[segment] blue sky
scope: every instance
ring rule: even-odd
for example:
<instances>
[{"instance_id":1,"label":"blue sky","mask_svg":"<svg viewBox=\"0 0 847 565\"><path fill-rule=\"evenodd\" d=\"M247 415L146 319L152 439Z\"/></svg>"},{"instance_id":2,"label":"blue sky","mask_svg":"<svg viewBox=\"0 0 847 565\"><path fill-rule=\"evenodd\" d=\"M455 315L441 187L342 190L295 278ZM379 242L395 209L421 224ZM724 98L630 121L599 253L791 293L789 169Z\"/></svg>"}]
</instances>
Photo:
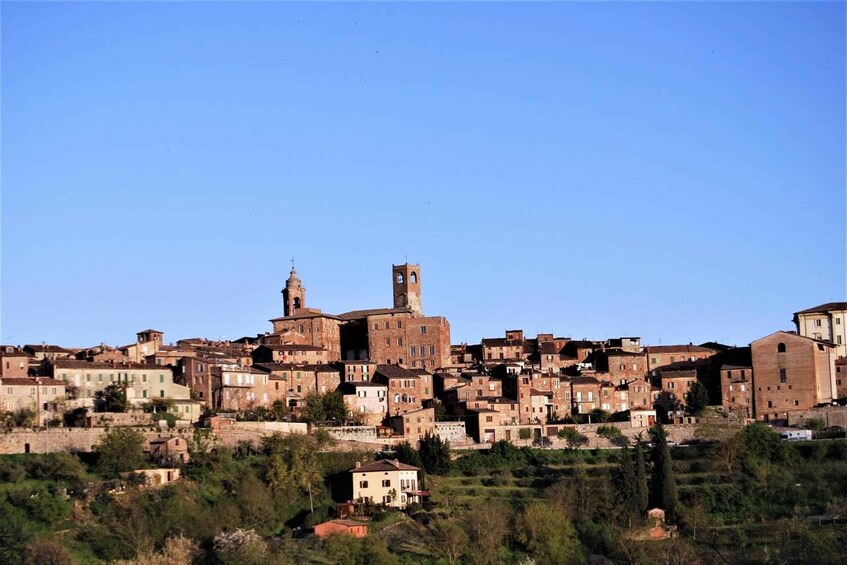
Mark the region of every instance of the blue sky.
<instances>
[{"instance_id":1,"label":"blue sky","mask_svg":"<svg viewBox=\"0 0 847 565\"><path fill-rule=\"evenodd\" d=\"M741 344L789 326L793 311L845 297L845 3L215 4L2 3L2 343L50 342L70 346L130 343L141 328L162 329L167 340L198 336L235 338L270 330L268 319L282 314L281 294L293 255L307 291L307 305L333 313L391 305L391 263L421 262L424 312L449 317L454 343L496 336L511 328L583 338L639 335L648 344L714 340Z\"/></svg>"}]
</instances>

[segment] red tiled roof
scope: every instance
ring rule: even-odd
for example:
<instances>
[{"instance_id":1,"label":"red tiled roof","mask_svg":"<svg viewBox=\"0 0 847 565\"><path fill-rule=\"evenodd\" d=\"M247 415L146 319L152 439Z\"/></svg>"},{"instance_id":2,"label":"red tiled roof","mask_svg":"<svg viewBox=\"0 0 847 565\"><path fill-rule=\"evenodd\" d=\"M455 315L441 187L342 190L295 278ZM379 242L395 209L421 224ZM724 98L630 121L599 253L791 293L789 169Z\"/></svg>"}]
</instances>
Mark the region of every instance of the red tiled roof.
<instances>
[{"instance_id":1,"label":"red tiled roof","mask_svg":"<svg viewBox=\"0 0 847 565\"><path fill-rule=\"evenodd\" d=\"M396 460L392 460L384 459L359 467L350 470L351 473L366 472L383 472L403 470L418 471L419 468L409 465L401 463Z\"/></svg>"}]
</instances>

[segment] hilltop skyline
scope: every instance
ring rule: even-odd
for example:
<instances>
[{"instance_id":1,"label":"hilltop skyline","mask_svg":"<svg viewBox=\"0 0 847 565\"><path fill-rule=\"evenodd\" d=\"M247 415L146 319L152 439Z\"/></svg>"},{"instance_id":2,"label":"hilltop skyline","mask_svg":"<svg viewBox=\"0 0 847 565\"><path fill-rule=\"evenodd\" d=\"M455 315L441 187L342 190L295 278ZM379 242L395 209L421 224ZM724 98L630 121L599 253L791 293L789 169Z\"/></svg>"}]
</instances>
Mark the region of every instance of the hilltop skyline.
<instances>
[{"instance_id":1,"label":"hilltop skyline","mask_svg":"<svg viewBox=\"0 0 847 565\"><path fill-rule=\"evenodd\" d=\"M270 331L293 255L311 305L332 313L391 305L390 266L407 260L423 266L423 311L450 319L453 343L474 343L512 328L592 339L636 334L647 344L717 341L741 345L791 325L792 312L845 297L845 4L482 4L439 5L273 4L2 4L2 291L0 343L49 343L72 347L128 343L141 328L156 327L170 340L189 337L234 338Z\"/></svg>"}]
</instances>

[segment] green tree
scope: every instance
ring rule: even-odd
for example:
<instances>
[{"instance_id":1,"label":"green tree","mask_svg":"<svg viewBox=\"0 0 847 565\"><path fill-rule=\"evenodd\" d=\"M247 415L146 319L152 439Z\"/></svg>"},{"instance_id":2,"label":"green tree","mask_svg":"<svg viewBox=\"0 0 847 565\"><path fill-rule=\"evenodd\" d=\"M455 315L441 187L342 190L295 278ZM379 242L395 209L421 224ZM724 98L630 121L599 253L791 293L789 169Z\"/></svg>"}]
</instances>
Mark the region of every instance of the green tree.
<instances>
[{"instance_id":1,"label":"green tree","mask_svg":"<svg viewBox=\"0 0 847 565\"><path fill-rule=\"evenodd\" d=\"M599 408L595 408L590 413L592 423L593 422L601 422L605 423L610 419L611 415L610 413L606 411Z\"/></svg>"},{"instance_id":2,"label":"green tree","mask_svg":"<svg viewBox=\"0 0 847 565\"><path fill-rule=\"evenodd\" d=\"M455 520L444 519L439 521L435 524L434 531L434 537L436 541L436 546L448 561L449 565L455 565L460 562L462 556L466 553L468 545L469 539L466 532Z\"/></svg>"},{"instance_id":3,"label":"green tree","mask_svg":"<svg viewBox=\"0 0 847 565\"><path fill-rule=\"evenodd\" d=\"M611 425L602 425L597 428L597 435L611 441L615 438L621 437L624 435L619 428L615 426Z\"/></svg>"},{"instance_id":4,"label":"green tree","mask_svg":"<svg viewBox=\"0 0 847 565\"><path fill-rule=\"evenodd\" d=\"M643 444L639 436L635 446L635 456L636 460L635 467L635 488L636 494L635 498L637 502L635 506L640 513L646 512L649 502L649 493L645 459L644 455Z\"/></svg>"},{"instance_id":5,"label":"green tree","mask_svg":"<svg viewBox=\"0 0 847 565\"><path fill-rule=\"evenodd\" d=\"M636 471L632 461L632 455L628 447L624 447L620 453L620 462L618 468L613 476L613 480L616 491L616 501L618 507L627 521L627 526L632 527L633 517L638 517L641 511L639 507L640 503L638 499L639 494L636 482Z\"/></svg>"},{"instance_id":6,"label":"green tree","mask_svg":"<svg viewBox=\"0 0 847 565\"><path fill-rule=\"evenodd\" d=\"M651 494L654 505L665 510L666 516L669 522L675 522L677 518L678 506L678 497L676 483L667 441L666 431L662 424L658 423L650 429L650 433L653 444L652 454L653 468L651 479Z\"/></svg>"},{"instance_id":7,"label":"green tree","mask_svg":"<svg viewBox=\"0 0 847 565\"><path fill-rule=\"evenodd\" d=\"M144 446L146 442L142 433L136 429L125 427L118 427L106 431L102 436L98 444L94 447L94 451L97 455L97 471L106 477L117 477L121 472L125 472L140 468L145 462Z\"/></svg>"},{"instance_id":8,"label":"green tree","mask_svg":"<svg viewBox=\"0 0 847 565\"><path fill-rule=\"evenodd\" d=\"M555 565L582 562L583 556L574 528L568 518L545 502L533 502L526 507L517 520L517 539L539 563Z\"/></svg>"},{"instance_id":9,"label":"green tree","mask_svg":"<svg viewBox=\"0 0 847 565\"><path fill-rule=\"evenodd\" d=\"M779 434L762 422L756 422L746 426L743 431L744 436L745 456L749 458L772 462L783 462L786 458L786 450Z\"/></svg>"},{"instance_id":10,"label":"green tree","mask_svg":"<svg viewBox=\"0 0 847 565\"><path fill-rule=\"evenodd\" d=\"M427 432L423 439L420 442L418 453L425 473L439 475L444 475L449 471L450 465L450 453L449 442Z\"/></svg>"},{"instance_id":11,"label":"green tree","mask_svg":"<svg viewBox=\"0 0 847 565\"><path fill-rule=\"evenodd\" d=\"M694 382L684 396L686 405L690 413L699 416L708 405L709 403L709 396L706 388L701 382Z\"/></svg>"},{"instance_id":12,"label":"green tree","mask_svg":"<svg viewBox=\"0 0 847 565\"><path fill-rule=\"evenodd\" d=\"M422 465L418 452L410 445L408 441L404 441L395 447L395 458L402 463L420 468Z\"/></svg>"},{"instance_id":13,"label":"green tree","mask_svg":"<svg viewBox=\"0 0 847 565\"><path fill-rule=\"evenodd\" d=\"M584 435L580 434L576 428L564 427L558 431L557 436L558 438L566 440L568 447L572 449L575 449L588 443L588 438Z\"/></svg>"},{"instance_id":14,"label":"green tree","mask_svg":"<svg viewBox=\"0 0 847 565\"><path fill-rule=\"evenodd\" d=\"M112 383L96 393L97 398L104 402L105 411L110 412L126 412L129 407L126 391L127 387L127 383Z\"/></svg>"},{"instance_id":15,"label":"green tree","mask_svg":"<svg viewBox=\"0 0 847 565\"><path fill-rule=\"evenodd\" d=\"M311 393L307 395L304 401L305 405L302 412L301 417L304 421L314 423L321 423L332 420L337 420L342 421L346 419L347 410L341 394L337 392L330 392L323 394Z\"/></svg>"},{"instance_id":16,"label":"green tree","mask_svg":"<svg viewBox=\"0 0 847 565\"><path fill-rule=\"evenodd\" d=\"M265 476L272 490L278 491L291 487L295 487L309 494L311 512L314 512L313 487L322 482L322 469L317 457L319 450L323 447L315 436L311 436L304 434L292 434L285 436L275 433L262 439L264 453L268 456Z\"/></svg>"}]
</instances>

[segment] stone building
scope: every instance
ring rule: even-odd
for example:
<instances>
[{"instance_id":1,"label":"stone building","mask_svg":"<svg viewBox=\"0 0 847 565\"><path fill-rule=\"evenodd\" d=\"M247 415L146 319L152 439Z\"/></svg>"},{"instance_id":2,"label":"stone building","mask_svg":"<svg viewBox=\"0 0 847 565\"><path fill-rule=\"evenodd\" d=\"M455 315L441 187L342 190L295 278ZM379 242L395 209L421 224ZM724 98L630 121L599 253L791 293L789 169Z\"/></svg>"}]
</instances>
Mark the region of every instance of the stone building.
<instances>
[{"instance_id":1,"label":"stone building","mask_svg":"<svg viewBox=\"0 0 847 565\"><path fill-rule=\"evenodd\" d=\"M175 383L172 367L141 364L128 362L122 364L114 363L98 363L69 359L58 359L52 362L51 371L54 378L65 383L68 393L70 404L81 406L92 406L96 404L97 393L113 383L121 383L127 385L126 394L127 398L132 405L139 406L155 398L166 398L176 400L190 400L190 388Z\"/></svg>"},{"instance_id":2,"label":"stone building","mask_svg":"<svg viewBox=\"0 0 847 565\"><path fill-rule=\"evenodd\" d=\"M50 420L61 416L66 396L65 383L51 378L41 377L1 377L0 382L0 410L12 412L24 409L34 411L36 418L36 425L43 426Z\"/></svg>"},{"instance_id":3,"label":"stone building","mask_svg":"<svg viewBox=\"0 0 847 565\"><path fill-rule=\"evenodd\" d=\"M837 394L835 365L836 349L833 344L783 331L778 331L751 343L755 415L756 419L767 422L787 422L789 412L804 411L817 405L831 403Z\"/></svg>"}]
</instances>

